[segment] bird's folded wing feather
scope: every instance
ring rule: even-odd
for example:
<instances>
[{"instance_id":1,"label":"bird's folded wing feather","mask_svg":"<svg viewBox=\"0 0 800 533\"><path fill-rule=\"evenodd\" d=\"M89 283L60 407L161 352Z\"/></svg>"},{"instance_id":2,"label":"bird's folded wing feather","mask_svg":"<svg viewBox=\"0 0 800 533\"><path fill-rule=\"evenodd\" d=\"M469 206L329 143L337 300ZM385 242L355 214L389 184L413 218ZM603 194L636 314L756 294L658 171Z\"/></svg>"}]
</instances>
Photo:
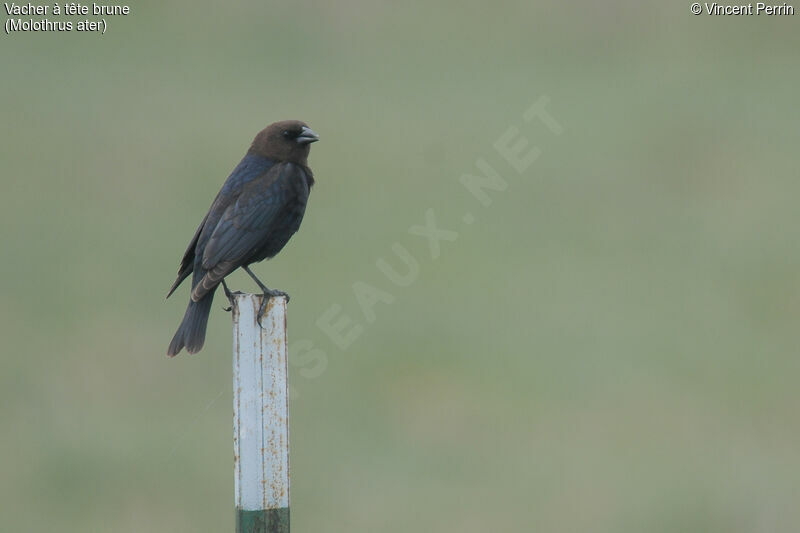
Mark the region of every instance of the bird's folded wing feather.
<instances>
[{"instance_id":1,"label":"bird's folded wing feather","mask_svg":"<svg viewBox=\"0 0 800 533\"><path fill-rule=\"evenodd\" d=\"M277 221L279 221L291 191L291 165L275 165L261 177L247 184L238 197L225 211L215 228L204 250L202 266L207 270L215 270L223 263L237 263L263 244L270 236Z\"/></svg>"}]
</instances>

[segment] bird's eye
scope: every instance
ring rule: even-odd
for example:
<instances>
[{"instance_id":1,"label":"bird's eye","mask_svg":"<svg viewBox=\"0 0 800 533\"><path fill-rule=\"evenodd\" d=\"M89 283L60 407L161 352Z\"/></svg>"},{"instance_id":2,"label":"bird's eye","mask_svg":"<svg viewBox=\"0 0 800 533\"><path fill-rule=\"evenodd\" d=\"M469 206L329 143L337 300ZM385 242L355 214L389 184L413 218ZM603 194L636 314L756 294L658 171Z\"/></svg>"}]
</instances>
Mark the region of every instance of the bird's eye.
<instances>
[{"instance_id":1,"label":"bird's eye","mask_svg":"<svg viewBox=\"0 0 800 533\"><path fill-rule=\"evenodd\" d=\"M284 130L282 133L282 134L285 138L289 138L290 137L290 133L289 130Z\"/></svg>"}]
</instances>

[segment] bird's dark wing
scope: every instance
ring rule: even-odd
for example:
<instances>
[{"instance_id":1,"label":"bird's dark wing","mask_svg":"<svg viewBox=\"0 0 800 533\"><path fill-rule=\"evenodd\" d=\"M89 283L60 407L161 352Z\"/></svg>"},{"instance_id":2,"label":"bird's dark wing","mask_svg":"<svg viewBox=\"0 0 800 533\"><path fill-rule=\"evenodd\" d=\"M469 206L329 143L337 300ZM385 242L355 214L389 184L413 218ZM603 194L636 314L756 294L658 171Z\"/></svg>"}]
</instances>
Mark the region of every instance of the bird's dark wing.
<instances>
[{"instance_id":1,"label":"bird's dark wing","mask_svg":"<svg viewBox=\"0 0 800 533\"><path fill-rule=\"evenodd\" d=\"M298 168L291 164L279 164L272 167L260 177L245 185L235 202L231 203L222 215L207 243L202 258L202 267L206 272L201 281L193 288L192 299L196 301L217 284L227 275L242 264L253 252L261 247L269 238L275 226L280 223L287 206L291 201L294 194L292 180L297 178Z\"/></svg>"},{"instance_id":2,"label":"bird's dark wing","mask_svg":"<svg viewBox=\"0 0 800 533\"><path fill-rule=\"evenodd\" d=\"M215 228L229 203L235 199L237 192L247 184L266 174L274 164L273 160L254 154L247 153L227 178L189 244L182 259L177 278L167 294L167 298L173 293L183 280L194 271L196 255L202 255L204 247L210 236L211 231Z\"/></svg>"}]
</instances>

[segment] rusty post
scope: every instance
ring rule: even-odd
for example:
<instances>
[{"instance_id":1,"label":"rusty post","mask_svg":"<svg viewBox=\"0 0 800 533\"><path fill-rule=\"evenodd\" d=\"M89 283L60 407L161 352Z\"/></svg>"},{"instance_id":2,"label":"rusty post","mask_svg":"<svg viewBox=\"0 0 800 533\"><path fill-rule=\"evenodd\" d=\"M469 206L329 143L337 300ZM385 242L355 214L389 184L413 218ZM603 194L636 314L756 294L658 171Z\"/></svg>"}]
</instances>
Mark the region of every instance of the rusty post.
<instances>
[{"instance_id":1,"label":"rusty post","mask_svg":"<svg viewBox=\"0 0 800 533\"><path fill-rule=\"evenodd\" d=\"M289 525L288 353L286 331L286 300L282 297L271 298L262 321L263 328L257 324L256 317L262 295L236 294L233 311L234 457L236 524L236 533L289 533Z\"/></svg>"}]
</instances>

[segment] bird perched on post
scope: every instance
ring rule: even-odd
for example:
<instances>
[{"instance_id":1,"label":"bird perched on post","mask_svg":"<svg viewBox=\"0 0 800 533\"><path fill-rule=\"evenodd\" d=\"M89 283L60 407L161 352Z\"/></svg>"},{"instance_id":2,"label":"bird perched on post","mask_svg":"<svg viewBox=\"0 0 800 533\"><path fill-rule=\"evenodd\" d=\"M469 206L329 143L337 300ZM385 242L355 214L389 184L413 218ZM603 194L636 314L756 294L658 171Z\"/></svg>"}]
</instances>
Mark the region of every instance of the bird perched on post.
<instances>
[{"instance_id":1,"label":"bird perched on post","mask_svg":"<svg viewBox=\"0 0 800 533\"><path fill-rule=\"evenodd\" d=\"M190 354L202 349L208 319L215 290L221 283L228 298L233 298L224 281L226 276L241 266L259 286L264 295L258 315L259 325L269 298L275 296L288 296L284 292L267 288L250 270L249 265L275 256L300 227L314 178L307 161L311 143L319 140L318 135L301 121L289 120L273 123L257 134L245 156L228 177L194 235L183 257L176 280L168 292L168 298L183 280L193 273L192 279L191 298L183 319L169 346L167 354L174 357L184 346Z\"/></svg>"}]
</instances>

